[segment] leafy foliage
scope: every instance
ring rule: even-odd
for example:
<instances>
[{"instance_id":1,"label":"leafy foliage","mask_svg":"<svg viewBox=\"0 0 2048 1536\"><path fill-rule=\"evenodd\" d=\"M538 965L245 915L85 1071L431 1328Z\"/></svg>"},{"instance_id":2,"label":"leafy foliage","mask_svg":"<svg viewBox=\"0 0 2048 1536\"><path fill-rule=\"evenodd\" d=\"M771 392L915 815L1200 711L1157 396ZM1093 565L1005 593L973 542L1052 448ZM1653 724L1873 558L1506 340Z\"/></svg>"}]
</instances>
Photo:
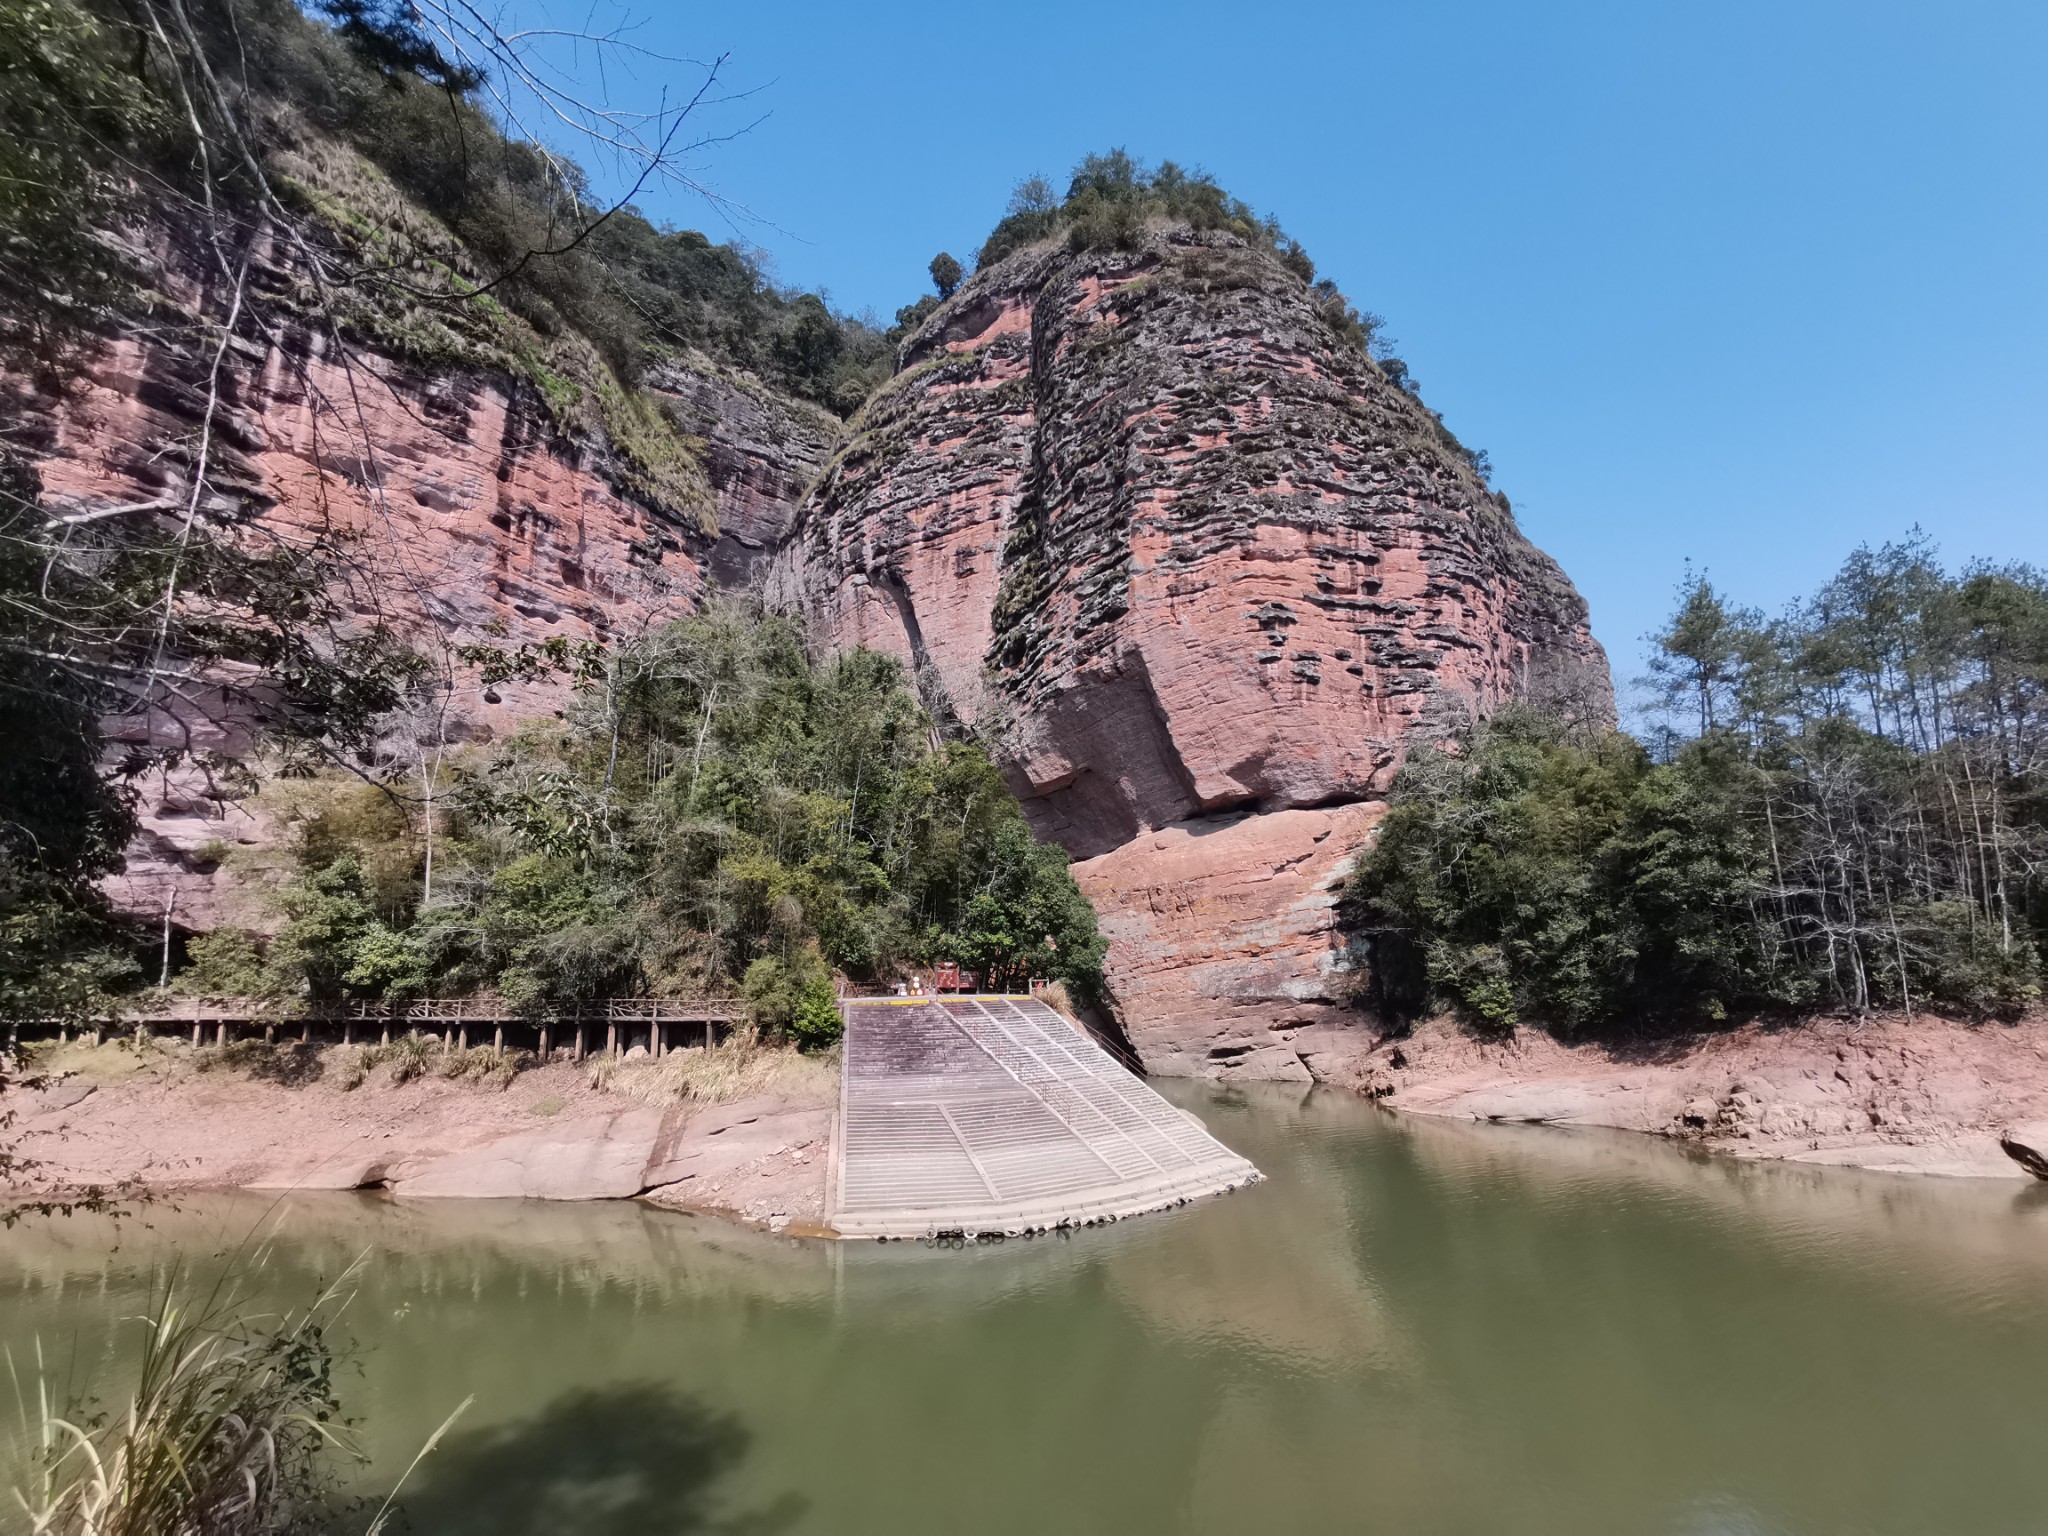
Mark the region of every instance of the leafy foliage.
<instances>
[{"instance_id":1,"label":"leafy foliage","mask_svg":"<svg viewBox=\"0 0 2048 1536\"><path fill-rule=\"evenodd\" d=\"M571 718L477 752L455 771L434 898L422 902L416 862L378 898L364 862L392 840L376 830L337 844L324 812L302 835L303 874L283 898L290 921L271 951L283 985L323 997L391 997L492 988L532 1008L651 989L740 995L758 1025L821 1046L837 1031L832 972L873 983L952 960L1003 986L1052 975L1090 992L1098 986L1102 942L1060 850L1036 844L1000 776L976 744L940 741L893 660L861 650L815 667L790 623L724 599L590 672Z\"/></svg>"},{"instance_id":2,"label":"leafy foliage","mask_svg":"<svg viewBox=\"0 0 2048 1536\"><path fill-rule=\"evenodd\" d=\"M101 227L125 206L121 159L159 151L172 130L167 106L122 56L120 31L67 0L13 0L0 8L0 293L0 340L12 362L22 353L47 362L73 330L120 289L125 263L100 239Z\"/></svg>"},{"instance_id":3,"label":"leafy foliage","mask_svg":"<svg viewBox=\"0 0 2048 1536\"><path fill-rule=\"evenodd\" d=\"M1156 219L1197 229L1227 231L1289 256L1296 270L1312 275L1314 267L1272 219L1262 219L1201 172L1190 172L1169 160L1152 170L1120 148L1087 156L1073 171L1064 199L1055 197L1051 185L1042 177L1029 178L1015 189L1006 214L981 247L976 264L984 269L1021 247L1064 233L1072 250L1134 246L1149 222Z\"/></svg>"},{"instance_id":4,"label":"leafy foliage","mask_svg":"<svg viewBox=\"0 0 2048 1536\"><path fill-rule=\"evenodd\" d=\"M890 349L875 328L831 311L819 295L781 289L770 280L758 256L736 245L714 243L700 232L658 226L633 207L608 208L594 199L580 172L534 145L507 137L492 116L477 73L450 62L405 8L343 0L325 7L337 26L325 29L282 0L264 0L239 19L236 42L250 61L252 89L276 105L279 128L332 136L355 147L457 237L489 293L548 337L566 329L588 338L624 386L636 383L650 363L690 346L842 415L851 413L891 371ZM416 265L431 253L395 248L383 254L393 266Z\"/></svg>"},{"instance_id":5,"label":"leafy foliage","mask_svg":"<svg viewBox=\"0 0 2048 1536\"><path fill-rule=\"evenodd\" d=\"M2048 932L2048 579L2028 568L1978 566L1949 578L1918 539L1856 554L1817 597L1776 622L1726 604L1703 578L1689 577L1652 665L1652 679L1679 725L1662 733L1656 754L1619 733L1588 739L1557 721L1515 709L1468 733L1453 749L1419 752L1397 780L1390 811L1344 893L1343 914L1371 953L1371 992L1397 1016L1446 1005L1491 1028L1537 1021L1569 1035L1724 1018L1737 1011L1928 1006L2006 1014L2040 997Z\"/></svg>"}]
</instances>

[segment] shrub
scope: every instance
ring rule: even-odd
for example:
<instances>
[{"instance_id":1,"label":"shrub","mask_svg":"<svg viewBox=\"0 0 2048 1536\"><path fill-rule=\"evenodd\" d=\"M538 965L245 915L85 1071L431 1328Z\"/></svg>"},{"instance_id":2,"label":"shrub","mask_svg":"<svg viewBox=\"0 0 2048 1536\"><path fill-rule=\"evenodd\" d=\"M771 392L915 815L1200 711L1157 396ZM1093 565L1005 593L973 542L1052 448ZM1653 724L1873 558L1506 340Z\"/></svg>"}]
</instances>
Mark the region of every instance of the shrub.
<instances>
[{"instance_id":1,"label":"shrub","mask_svg":"<svg viewBox=\"0 0 2048 1536\"><path fill-rule=\"evenodd\" d=\"M843 1033L843 1023L836 990L828 977L813 977L800 989L788 1029L798 1045L807 1050L821 1049L837 1042Z\"/></svg>"},{"instance_id":2,"label":"shrub","mask_svg":"<svg viewBox=\"0 0 2048 1536\"><path fill-rule=\"evenodd\" d=\"M752 962L744 976L741 989L750 1022L756 1029L802 1040L801 1030L816 1024L816 1001L821 996L829 1000L836 997L829 972L814 944L801 947L789 956L764 955Z\"/></svg>"},{"instance_id":3,"label":"shrub","mask_svg":"<svg viewBox=\"0 0 2048 1536\"><path fill-rule=\"evenodd\" d=\"M1304 252L1284 236L1275 222L1258 218L1245 203L1231 197L1205 174L1188 172L1170 160L1151 170L1121 149L1087 156L1073 171L1064 200L1057 199L1043 177L1032 177L1014 190L1007 213L981 247L976 265L986 268L1012 252L1064 230L1074 250L1128 247L1135 243L1153 218L1203 231L1229 231L1275 252L1283 252L1295 271L1313 270Z\"/></svg>"}]
</instances>

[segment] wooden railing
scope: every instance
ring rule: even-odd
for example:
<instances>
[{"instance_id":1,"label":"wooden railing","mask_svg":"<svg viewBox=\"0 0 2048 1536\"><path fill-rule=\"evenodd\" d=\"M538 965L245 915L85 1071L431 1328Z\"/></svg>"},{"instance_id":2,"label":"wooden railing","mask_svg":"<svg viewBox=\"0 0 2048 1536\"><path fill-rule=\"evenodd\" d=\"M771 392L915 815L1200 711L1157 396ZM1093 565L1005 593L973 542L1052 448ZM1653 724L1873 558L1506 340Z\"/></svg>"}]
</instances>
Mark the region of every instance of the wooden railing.
<instances>
[{"instance_id":1,"label":"wooden railing","mask_svg":"<svg viewBox=\"0 0 2048 1536\"><path fill-rule=\"evenodd\" d=\"M96 1044L111 1034L183 1034L189 1029L192 1045L225 1044L259 1029L267 1040L296 1035L300 1041L389 1042L394 1035L416 1034L435 1037L453 1049L468 1049L473 1028L481 1045L486 1031L495 1050L530 1042L544 1060L561 1051L578 1061L596 1047L600 1029L605 1052L617 1054L641 1045L655 1055L682 1043L711 1045L722 1030L745 1016L744 1006L734 1000L657 998L596 999L529 1015L498 996L416 1000L400 1004L284 1004L244 998L174 998L153 1000L84 1031ZM53 1025L20 1032L68 1037L68 1027Z\"/></svg>"}]
</instances>

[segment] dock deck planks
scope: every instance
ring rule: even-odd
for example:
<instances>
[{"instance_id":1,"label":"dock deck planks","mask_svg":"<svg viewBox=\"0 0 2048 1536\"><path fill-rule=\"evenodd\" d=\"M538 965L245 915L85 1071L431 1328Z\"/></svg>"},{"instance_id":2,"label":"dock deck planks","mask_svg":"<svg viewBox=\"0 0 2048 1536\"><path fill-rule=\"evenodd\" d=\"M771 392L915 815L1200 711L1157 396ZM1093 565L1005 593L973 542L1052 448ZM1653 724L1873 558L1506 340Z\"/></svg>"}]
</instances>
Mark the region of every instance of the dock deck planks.
<instances>
[{"instance_id":1,"label":"dock deck planks","mask_svg":"<svg viewBox=\"0 0 2048 1536\"><path fill-rule=\"evenodd\" d=\"M1001 997L848 1000L831 1225L843 1235L909 1237L944 1232L1017 1231L1135 1214L1253 1182L1258 1171L1165 1100L1068 1021L1036 999Z\"/></svg>"}]
</instances>

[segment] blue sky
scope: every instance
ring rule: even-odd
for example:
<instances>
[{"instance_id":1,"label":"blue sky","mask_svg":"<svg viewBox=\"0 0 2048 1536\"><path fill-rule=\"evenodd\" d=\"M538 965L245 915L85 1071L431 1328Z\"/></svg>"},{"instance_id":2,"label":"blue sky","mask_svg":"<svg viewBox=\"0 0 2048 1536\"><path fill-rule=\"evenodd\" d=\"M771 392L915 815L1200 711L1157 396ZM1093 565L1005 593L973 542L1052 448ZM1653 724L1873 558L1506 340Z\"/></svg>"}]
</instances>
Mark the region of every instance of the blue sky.
<instances>
[{"instance_id":1,"label":"blue sky","mask_svg":"<svg viewBox=\"0 0 2048 1536\"><path fill-rule=\"evenodd\" d=\"M1739 599L1773 610L1822 581L1852 547L1925 527L1954 564L1976 556L2048 563L2048 3L1935 3L1379 0L1349 6L1054 4L693 5L643 15L638 41L677 55L731 54L725 78L754 94L723 109L725 124L762 121L703 159L708 182L755 217L736 231L769 252L781 281L828 290L838 308L887 315L925 289L925 263L942 247L969 259L1019 178L1040 171L1058 181L1083 152L1111 146L1200 166L1291 231L1359 306L1381 313L1428 399L1468 443L1487 450L1524 526L1584 591L1621 680L1640 672L1641 636L1661 621L1688 558ZM656 196L649 212L724 236L736 232L701 202ZM615 91L646 91L660 72L646 69Z\"/></svg>"}]
</instances>

